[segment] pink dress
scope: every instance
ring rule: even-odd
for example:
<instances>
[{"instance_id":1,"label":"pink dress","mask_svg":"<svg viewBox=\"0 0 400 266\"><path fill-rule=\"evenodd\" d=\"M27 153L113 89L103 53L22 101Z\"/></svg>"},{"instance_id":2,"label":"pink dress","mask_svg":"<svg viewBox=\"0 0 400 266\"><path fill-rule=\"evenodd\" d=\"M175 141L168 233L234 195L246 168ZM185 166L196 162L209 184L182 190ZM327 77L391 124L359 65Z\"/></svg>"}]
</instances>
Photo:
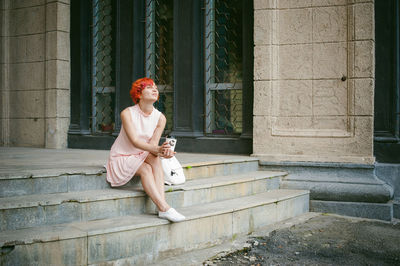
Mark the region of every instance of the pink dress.
<instances>
[{"instance_id":1,"label":"pink dress","mask_svg":"<svg viewBox=\"0 0 400 266\"><path fill-rule=\"evenodd\" d=\"M106 165L107 175L107 181L113 186L121 186L129 182L148 155L150 153L134 146L128 137L122 125L119 135L112 146L110 152L109 159ZM138 138L140 140L148 143L153 135L154 131L156 128L161 113L155 107L150 115L146 115L140 108L138 104L129 108L133 125Z\"/></svg>"}]
</instances>

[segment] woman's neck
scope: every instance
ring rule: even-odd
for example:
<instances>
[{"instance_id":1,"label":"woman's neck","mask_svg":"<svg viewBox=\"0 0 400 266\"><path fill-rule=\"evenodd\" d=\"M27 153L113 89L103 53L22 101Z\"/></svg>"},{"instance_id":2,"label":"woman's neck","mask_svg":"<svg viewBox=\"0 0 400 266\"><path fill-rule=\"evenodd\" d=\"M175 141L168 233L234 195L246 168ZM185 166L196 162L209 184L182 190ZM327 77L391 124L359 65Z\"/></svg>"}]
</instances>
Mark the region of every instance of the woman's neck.
<instances>
[{"instance_id":1,"label":"woman's neck","mask_svg":"<svg viewBox=\"0 0 400 266\"><path fill-rule=\"evenodd\" d=\"M142 111L143 112L147 115L150 115L152 113L154 106L153 108L153 103L148 103L140 101L139 104L139 106Z\"/></svg>"}]
</instances>

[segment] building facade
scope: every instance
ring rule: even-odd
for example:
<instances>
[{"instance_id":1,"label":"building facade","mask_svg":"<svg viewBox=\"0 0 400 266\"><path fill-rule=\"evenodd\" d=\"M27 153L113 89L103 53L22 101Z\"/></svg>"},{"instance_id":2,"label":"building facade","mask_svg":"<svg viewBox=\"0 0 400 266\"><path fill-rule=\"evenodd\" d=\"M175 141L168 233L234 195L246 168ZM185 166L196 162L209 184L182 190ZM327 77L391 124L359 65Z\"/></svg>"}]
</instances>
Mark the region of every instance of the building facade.
<instances>
[{"instance_id":1,"label":"building facade","mask_svg":"<svg viewBox=\"0 0 400 266\"><path fill-rule=\"evenodd\" d=\"M109 149L120 129L119 112L132 104L128 93L133 80L145 76L154 78L162 94L157 106L168 118L166 132L179 138L181 151L252 154L268 162L319 162L373 165L376 157L381 162L400 162L399 139L399 4L395 1L341 0L257 0L251 1L185 0L89 0L85 1L71 0L1 0L1 145L55 148L76 148Z\"/></svg>"}]
</instances>

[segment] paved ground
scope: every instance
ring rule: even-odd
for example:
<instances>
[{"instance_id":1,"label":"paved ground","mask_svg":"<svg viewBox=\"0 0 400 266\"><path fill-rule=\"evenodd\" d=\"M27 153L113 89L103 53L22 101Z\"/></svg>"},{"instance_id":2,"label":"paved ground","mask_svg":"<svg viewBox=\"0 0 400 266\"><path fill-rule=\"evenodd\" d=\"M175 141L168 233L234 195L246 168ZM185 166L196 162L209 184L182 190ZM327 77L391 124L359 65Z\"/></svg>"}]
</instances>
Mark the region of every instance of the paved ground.
<instances>
[{"instance_id":1,"label":"paved ground","mask_svg":"<svg viewBox=\"0 0 400 266\"><path fill-rule=\"evenodd\" d=\"M400 265L400 223L391 223L332 215L315 214L311 218L299 223L293 223L286 228L282 227L268 232L256 232L257 236L249 237L243 249L226 255L223 253L211 259L205 261L202 265Z\"/></svg>"}]
</instances>

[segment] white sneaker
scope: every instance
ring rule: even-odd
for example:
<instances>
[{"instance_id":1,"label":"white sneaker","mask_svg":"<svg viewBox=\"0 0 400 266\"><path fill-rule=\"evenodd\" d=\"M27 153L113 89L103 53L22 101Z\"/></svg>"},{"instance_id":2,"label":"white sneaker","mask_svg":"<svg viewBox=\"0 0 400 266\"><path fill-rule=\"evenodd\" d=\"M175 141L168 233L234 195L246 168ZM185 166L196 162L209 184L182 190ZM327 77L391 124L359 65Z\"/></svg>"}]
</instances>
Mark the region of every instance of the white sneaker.
<instances>
[{"instance_id":1,"label":"white sneaker","mask_svg":"<svg viewBox=\"0 0 400 266\"><path fill-rule=\"evenodd\" d=\"M164 212L159 211L158 215L160 219L161 218L166 219L172 222L180 222L185 220L186 218L175 210L175 209L171 207L171 208Z\"/></svg>"}]
</instances>

